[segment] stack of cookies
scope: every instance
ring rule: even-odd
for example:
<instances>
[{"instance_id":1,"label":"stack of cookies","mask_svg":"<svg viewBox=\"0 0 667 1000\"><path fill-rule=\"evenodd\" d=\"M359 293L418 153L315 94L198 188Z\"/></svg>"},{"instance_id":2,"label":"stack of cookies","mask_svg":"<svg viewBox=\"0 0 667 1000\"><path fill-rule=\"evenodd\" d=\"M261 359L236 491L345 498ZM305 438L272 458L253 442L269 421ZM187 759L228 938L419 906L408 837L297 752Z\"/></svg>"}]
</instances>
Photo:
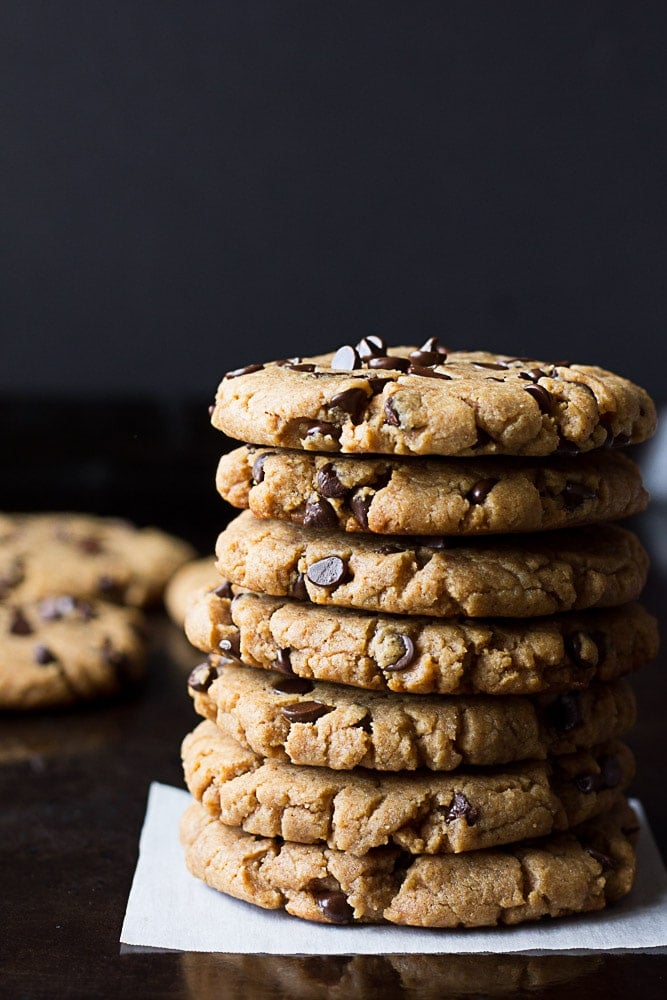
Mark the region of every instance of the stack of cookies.
<instances>
[{"instance_id":1,"label":"stack of cookies","mask_svg":"<svg viewBox=\"0 0 667 1000\"><path fill-rule=\"evenodd\" d=\"M217 889L255 904L330 923L368 922L443 927L507 924L598 909L631 890L637 825L623 794L635 770L631 752L621 739L634 723L635 705L626 676L652 659L657 647L656 623L636 601L646 580L647 558L633 532L612 523L642 510L648 502L637 467L618 448L647 439L655 428L655 407L643 389L600 368L470 352L447 352L433 339L418 348L388 349L376 336L328 355L253 365L224 376L211 417L215 427L250 443L221 458L217 488L241 513L219 537L216 550L219 579L190 602L186 618L187 637L209 657L190 674L190 692L203 722L183 741L184 776L195 800L183 818L181 832L190 871Z\"/></svg>"}]
</instances>

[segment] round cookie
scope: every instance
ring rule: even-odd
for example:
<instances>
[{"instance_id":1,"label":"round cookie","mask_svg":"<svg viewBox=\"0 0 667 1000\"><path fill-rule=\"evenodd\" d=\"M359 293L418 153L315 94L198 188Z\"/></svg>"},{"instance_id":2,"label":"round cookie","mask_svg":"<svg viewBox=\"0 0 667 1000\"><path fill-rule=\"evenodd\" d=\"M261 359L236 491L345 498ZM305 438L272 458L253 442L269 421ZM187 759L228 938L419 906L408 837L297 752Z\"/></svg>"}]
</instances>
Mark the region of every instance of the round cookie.
<instances>
[{"instance_id":1,"label":"round cookie","mask_svg":"<svg viewBox=\"0 0 667 1000\"><path fill-rule=\"evenodd\" d=\"M621 802L615 809L570 832L498 851L490 850L452 856L406 858L399 849L381 848L359 857L317 845L305 845L254 836L222 825L194 802L183 815L179 829L187 866L192 874L217 890L267 909L285 909L294 916L326 924L391 923L412 926L449 928L506 925L597 910L629 893L634 880L637 820L626 802Z\"/></svg>"},{"instance_id":2,"label":"round cookie","mask_svg":"<svg viewBox=\"0 0 667 1000\"><path fill-rule=\"evenodd\" d=\"M442 619L381 615L345 609L335 611L309 603L243 592L231 599L222 582L222 597L216 591L200 592L190 605L184 625L191 644L214 657L236 655L255 668L278 669L303 678L334 682L368 690L418 694L469 694L520 695L585 688L593 679L609 681L653 661L658 649L657 621L639 604L535 619Z\"/></svg>"},{"instance_id":3,"label":"round cookie","mask_svg":"<svg viewBox=\"0 0 667 1000\"><path fill-rule=\"evenodd\" d=\"M635 773L631 751L621 743L610 743L591 750L549 759L488 768L435 773L429 772L386 773L358 768L351 772L301 766L262 757L221 732L211 721L203 722L184 739L182 751L185 780L191 794L225 825L239 827L250 833L305 843L326 842L329 847L357 854L392 843L412 854L458 853L506 844L572 827L611 807Z\"/></svg>"},{"instance_id":4,"label":"round cookie","mask_svg":"<svg viewBox=\"0 0 667 1000\"><path fill-rule=\"evenodd\" d=\"M254 365L226 374L219 386L211 422L230 437L257 444L326 452L461 456L484 455L546 455L587 451L604 446L632 444L648 439L656 428L656 410L647 392L626 379L598 367L512 357L484 352L444 352L435 341L418 348L400 347L387 351L380 339L367 339L355 347L347 346L337 352L310 358Z\"/></svg>"},{"instance_id":5,"label":"round cookie","mask_svg":"<svg viewBox=\"0 0 667 1000\"><path fill-rule=\"evenodd\" d=\"M63 594L84 598L95 597L141 607L149 605L159 600L167 582L178 567L194 556L194 550L185 542L153 528L137 528L126 521L83 514L50 513L46 514L0 514L0 601L16 602Z\"/></svg>"},{"instance_id":6,"label":"round cookie","mask_svg":"<svg viewBox=\"0 0 667 1000\"><path fill-rule=\"evenodd\" d=\"M145 658L145 638L142 627L143 617L139 611L99 601L86 601L63 595L31 602L0 603L0 709L30 709L59 706L115 695L142 676Z\"/></svg>"},{"instance_id":7,"label":"round cookie","mask_svg":"<svg viewBox=\"0 0 667 1000\"><path fill-rule=\"evenodd\" d=\"M592 685L584 691L532 698L479 696L426 697L369 692L257 670L225 660L218 668L204 662L190 674L190 690L198 714L215 722L219 730L261 756L295 764L346 770L361 767L390 772L426 768L436 771L451 771L461 766L488 766L575 752L623 735L634 725L636 715L634 695L626 681Z\"/></svg>"},{"instance_id":8,"label":"round cookie","mask_svg":"<svg viewBox=\"0 0 667 1000\"><path fill-rule=\"evenodd\" d=\"M326 455L246 446L223 455L218 465L216 483L222 497L237 508L249 508L256 517L284 519L303 526L385 534L430 534L463 535L539 531L621 519L643 511L649 501L637 466L622 453L599 451L577 457L555 456L547 460L508 458L476 459L355 457Z\"/></svg>"},{"instance_id":9,"label":"round cookie","mask_svg":"<svg viewBox=\"0 0 667 1000\"><path fill-rule=\"evenodd\" d=\"M458 540L427 536L388 541L369 535L350 535L336 530L308 531L284 521L261 520L245 510L219 536L216 549L218 571L235 585L274 596L298 596L317 604L401 614L484 617L530 617L595 607L615 606L638 598L646 579L648 558L634 533L614 525L569 529L545 534Z\"/></svg>"},{"instance_id":10,"label":"round cookie","mask_svg":"<svg viewBox=\"0 0 667 1000\"><path fill-rule=\"evenodd\" d=\"M218 586L220 581L212 558L208 557L186 562L180 567L169 580L164 593L164 603L169 616L176 625L182 626L189 608L201 593L206 593Z\"/></svg>"}]
</instances>

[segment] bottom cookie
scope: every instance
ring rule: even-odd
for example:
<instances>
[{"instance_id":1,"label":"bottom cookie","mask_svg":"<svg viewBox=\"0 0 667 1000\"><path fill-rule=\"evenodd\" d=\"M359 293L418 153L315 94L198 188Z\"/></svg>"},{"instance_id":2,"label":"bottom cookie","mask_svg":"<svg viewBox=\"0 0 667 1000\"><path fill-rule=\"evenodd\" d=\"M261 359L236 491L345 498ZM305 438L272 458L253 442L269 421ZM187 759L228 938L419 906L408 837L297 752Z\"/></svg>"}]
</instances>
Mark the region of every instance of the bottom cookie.
<instances>
[{"instance_id":1,"label":"bottom cookie","mask_svg":"<svg viewBox=\"0 0 667 1000\"><path fill-rule=\"evenodd\" d=\"M629 893L634 880L635 860L633 845L638 823L626 802L570 832L498 850L486 850L452 856L410 856L396 848L378 848L360 857L318 845L307 845L249 835L236 828L225 827L197 803L192 803L182 818L180 831L187 867L193 875L219 891L267 909L281 909L306 920L332 924L381 923L444 928L509 925L597 910Z\"/></svg>"}]
</instances>

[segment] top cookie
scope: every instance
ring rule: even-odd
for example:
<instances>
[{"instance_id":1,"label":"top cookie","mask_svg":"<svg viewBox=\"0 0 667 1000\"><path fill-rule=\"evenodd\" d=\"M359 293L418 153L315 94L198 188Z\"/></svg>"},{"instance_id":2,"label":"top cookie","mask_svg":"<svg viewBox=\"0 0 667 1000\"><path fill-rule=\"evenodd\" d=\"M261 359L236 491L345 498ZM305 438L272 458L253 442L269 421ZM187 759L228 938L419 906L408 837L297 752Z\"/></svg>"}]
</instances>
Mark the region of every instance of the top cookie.
<instances>
[{"instance_id":1,"label":"top cookie","mask_svg":"<svg viewBox=\"0 0 667 1000\"><path fill-rule=\"evenodd\" d=\"M433 337L420 348L400 347L387 350L380 338L373 337L321 356L249 366L226 374L218 389L212 424L232 437L257 444L327 452L465 456L501 454L533 456L583 452L601 447L634 444L649 438L656 428L655 406L646 392L626 379L598 367L511 357L484 352L445 352Z\"/></svg>"},{"instance_id":2,"label":"top cookie","mask_svg":"<svg viewBox=\"0 0 667 1000\"><path fill-rule=\"evenodd\" d=\"M0 514L0 601L24 601L68 593L72 598L97 597L134 606L147 606L159 599L169 578L180 565L194 556L194 550L185 542L153 528L137 528L126 521L71 513Z\"/></svg>"}]
</instances>

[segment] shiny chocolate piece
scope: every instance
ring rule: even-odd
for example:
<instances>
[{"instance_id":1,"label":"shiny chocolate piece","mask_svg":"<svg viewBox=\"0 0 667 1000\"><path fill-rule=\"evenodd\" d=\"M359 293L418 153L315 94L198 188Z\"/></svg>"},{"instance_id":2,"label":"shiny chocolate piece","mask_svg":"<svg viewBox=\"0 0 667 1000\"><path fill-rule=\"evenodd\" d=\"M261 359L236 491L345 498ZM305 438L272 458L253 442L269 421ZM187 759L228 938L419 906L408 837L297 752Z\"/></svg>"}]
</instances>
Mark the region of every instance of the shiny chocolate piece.
<instances>
[{"instance_id":1,"label":"shiny chocolate piece","mask_svg":"<svg viewBox=\"0 0 667 1000\"><path fill-rule=\"evenodd\" d=\"M320 495L327 498L344 498L348 492L347 488L342 484L338 477L333 463L328 463L317 472L317 489Z\"/></svg>"},{"instance_id":2,"label":"shiny chocolate piece","mask_svg":"<svg viewBox=\"0 0 667 1000\"><path fill-rule=\"evenodd\" d=\"M291 590L291 596L296 599L301 601L305 601L309 600L309 595L305 583L305 577L303 573L298 573Z\"/></svg>"},{"instance_id":3,"label":"shiny chocolate piece","mask_svg":"<svg viewBox=\"0 0 667 1000\"><path fill-rule=\"evenodd\" d=\"M448 351L446 347L440 345L438 337L430 337L421 346L419 350L423 352L434 352L438 354L439 358L439 363L442 363L446 359Z\"/></svg>"},{"instance_id":4,"label":"shiny chocolate piece","mask_svg":"<svg viewBox=\"0 0 667 1000\"><path fill-rule=\"evenodd\" d=\"M410 352L409 357L413 365L422 366L432 366L441 363L442 359L441 355L436 351L432 351L421 349Z\"/></svg>"},{"instance_id":5,"label":"shiny chocolate piece","mask_svg":"<svg viewBox=\"0 0 667 1000\"><path fill-rule=\"evenodd\" d=\"M363 417L369 398L365 390L358 388L349 388L333 396L328 405L332 407L337 407L350 415L354 424L359 423Z\"/></svg>"},{"instance_id":6,"label":"shiny chocolate piece","mask_svg":"<svg viewBox=\"0 0 667 1000\"><path fill-rule=\"evenodd\" d=\"M314 893L314 898L318 906L328 921L335 924L347 924L353 921L354 912L343 892L339 890L322 890Z\"/></svg>"},{"instance_id":7,"label":"shiny chocolate piece","mask_svg":"<svg viewBox=\"0 0 667 1000\"><path fill-rule=\"evenodd\" d=\"M263 452L254 461L252 469L252 478L255 485L260 484L264 479L264 464L267 458L272 453L268 452Z\"/></svg>"},{"instance_id":8,"label":"shiny chocolate piece","mask_svg":"<svg viewBox=\"0 0 667 1000\"><path fill-rule=\"evenodd\" d=\"M242 368L225 373L224 379L230 379L253 373L257 372L264 369L264 364L252 364Z\"/></svg>"},{"instance_id":9,"label":"shiny chocolate piece","mask_svg":"<svg viewBox=\"0 0 667 1000\"><path fill-rule=\"evenodd\" d=\"M586 848L587 852L601 867L603 871L614 870L616 867L616 863L613 858L590 847Z\"/></svg>"},{"instance_id":10,"label":"shiny chocolate piece","mask_svg":"<svg viewBox=\"0 0 667 1000\"><path fill-rule=\"evenodd\" d=\"M335 555L324 558L313 563L308 569L306 574L309 581L317 586L328 587L334 587L340 584L346 579L348 571L346 563L338 556Z\"/></svg>"},{"instance_id":11,"label":"shiny chocolate piece","mask_svg":"<svg viewBox=\"0 0 667 1000\"><path fill-rule=\"evenodd\" d=\"M310 373L314 372L316 366L311 363L289 362L280 366L293 371Z\"/></svg>"},{"instance_id":12,"label":"shiny chocolate piece","mask_svg":"<svg viewBox=\"0 0 667 1000\"><path fill-rule=\"evenodd\" d=\"M305 435L306 438L312 438L317 436L330 437L334 438L337 441L340 436L340 429L334 424L327 422L321 421L312 424L308 429Z\"/></svg>"},{"instance_id":13,"label":"shiny chocolate piece","mask_svg":"<svg viewBox=\"0 0 667 1000\"><path fill-rule=\"evenodd\" d=\"M372 500L372 495L357 494L350 499L349 505L355 519L362 529L366 531L369 529L368 519L368 515Z\"/></svg>"},{"instance_id":14,"label":"shiny chocolate piece","mask_svg":"<svg viewBox=\"0 0 667 1000\"><path fill-rule=\"evenodd\" d=\"M576 692L567 692L556 698L547 708L546 715L548 724L557 731L564 733L569 732L582 722L582 718L579 698Z\"/></svg>"},{"instance_id":15,"label":"shiny chocolate piece","mask_svg":"<svg viewBox=\"0 0 667 1000\"><path fill-rule=\"evenodd\" d=\"M370 369L378 370L399 371L405 373L410 366L410 359L399 356L381 356L373 357L368 360L367 364Z\"/></svg>"},{"instance_id":16,"label":"shiny chocolate piece","mask_svg":"<svg viewBox=\"0 0 667 1000\"><path fill-rule=\"evenodd\" d=\"M338 524L338 518L334 509L326 499L322 499L318 501L311 501L307 502L303 519L303 523L305 527L323 529L336 527Z\"/></svg>"},{"instance_id":17,"label":"shiny chocolate piece","mask_svg":"<svg viewBox=\"0 0 667 1000\"><path fill-rule=\"evenodd\" d=\"M207 662L203 662L195 667L191 672L188 678L188 686L194 690L203 692L207 691L213 682L218 677L217 670Z\"/></svg>"},{"instance_id":18,"label":"shiny chocolate piece","mask_svg":"<svg viewBox=\"0 0 667 1000\"><path fill-rule=\"evenodd\" d=\"M599 661L599 648L597 658L593 660L589 659L584 656L584 642L588 638L598 647L593 636L588 636L583 632L574 632L564 637L564 646L566 652L574 664L582 669L596 666Z\"/></svg>"},{"instance_id":19,"label":"shiny chocolate piece","mask_svg":"<svg viewBox=\"0 0 667 1000\"><path fill-rule=\"evenodd\" d=\"M384 422L395 427L400 427L400 418L396 410L392 397L389 397L384 404Z\"/></svg>"},{"instance_id":20,"label":"shiny chocolate piece","mask_svg":"<svg viewBox=\"0 0 667 1000\"><path fill-rule=\"evenodd\" d=\"M293 675L293 671L290 656L290 648L279 648L276 659L273 665L275 669L286 675Z\"/></svg>"},{"instance_id":21,"label":"shiny chocolate piece","mask_svg":"<svg viewBox=\"0 0 667 1000\"><path fill-rule=\"evenodd\" d=\"M499 479L493 477L489 477L478 481L473 486L466 495L465 499L473 506L480 505L485 502L490 492L499 481Z\"/></svg>"},{"instance_id":22,"label":"shiny chocolate piece","mask_svg":"<svg viewBox=\"0 0 667 1000\"><path fill-rule=\"evenodd\" d=\"M33 657L35 662L40 665L46 665L55 662L57 658L53 652L45 645L39 642L34 648L33 653Z\"/></svg>"},{"instance_id":23,"label":"shiny chocolate piece","mask_svg":"<svg viewBox=\"0 0 667 1000\"><path fill-rule=\"evenodd\" d=\"M433 368L416 364L412 364L408 370L408 374L429 378L437 378L447 380L452 380L451 376L443 372L438 372Z\"/></svg>"},{"instance_id":24,"label":"shiny chocolate piece","mask_svg":"<svg viewBox=\"0 0 667 1000\"><path fill-rule=\"evenodd\" d=\"M361 360L355 348L350 345L344 345L336 351L331 361L330 368L348 371L355 370L361 368Z\"/></svg>"},{"instance_id":25,"label":"shiny chocolate piece","mask_svg":"<svg viewBox=\"0 0 667 1000\"><path fill-rule=\"evenodd\" d=\"M370 734L372 733L372 721L371 717L368 712L365 716L354 724L354 728L358 728L362 729L365 733Z\"/></svg>"},{"instance_id":26,"label":"shiny chocolate piece","mask_svg":"<svg viewBox=\"0 0 667 1000\"><path fill-rule=\"evenodd\" d=\"M275 681L272 685L272 689L277 693L290 695L310 693L314 688L313 682L306 678L294 676L289 676ZM303 704L319 704L317 703L300 703ZM309 721L307 720L295 720L298 721ZM294 706L287 706L292 708Z\"/></svg>"},{"instance_id":27,"label":"shiny chocolate piece","mask_svg":"<svg viewBox=\"0 0 667 1000\"><path fill-rule=\"evenodd\" d=\"M472 805L463 792L456 791L448 808L445 813L445 823L448 825L452 822L460 818L464 818L468 826L472 828L479 816L479 810Z\"/></svg>"},{"instance_id":28,"label":"shiny chocolate piece","mask_svg":"<svg viewBox=\"0 0 667 1000\"><path fill-rule=\"evenodd\" d=\"M541 412L549 416L553 411L554 401L550 392L546 388L536 383L525 386L525 391L533 397L537 403Z\"/></svg>"},{"instance_id":29,"label":"shiny chocolate piece","mask_svg":"<svg viewBox=\"0 0 667 1000\"><path fill-rule=\"evenodd\" d=\"M20 635L25 636L33 634L34 630L20 608L13 609L9 627L9 632L14 635Z\"/></svg>"},{"instance_id":30,"label":"shiny chocolate piece","mask_svg":"<svg viewBox=\"0 0 667 1000\"><path fill-rule=\"evenodd\" d=\"M564 507L569 511L573 511L583 504L587 500L595 499L597 494L595 489L579 482L567 481L561 493Z\"/></svg>"},{"instance_id":31,"label":"shiny chocolate piece","mask_svg":"<svg viewBox=\"0 0 667 1000\"><path fill-rule=\"evenodd\" d=\"M508 363L504 362L474 362L472 367L479 369L500 370L507 370L509 367Z\"/></svg>"},{"instance_id":32,"label":"shiny chocolate piece","mask_svg":"<svg viewBox=\"0 0 667 1000\"><path fill-rule=\"evenodd\" d=\"M222 599L232 599L234 595L233 595L231 582L225 579L220 585L213 590L213 593L218 597Z\"/></svg>"},{"instance_id":33,"label":"shiny chocolate piece","mask_svg":"<svg viewBox=\"0 0 667 1000\"><path fill-rule=\"evenodd\" d=\"M316 701L304 701L282 706L281 711L284 716L292 723L301 723L308 724L313 722L332 711L332 707ZM300 678L295 678L298 680L304 680Z\"/></svg>"},{"instance_id":34,"label":"shiny chocolate piece","mask_svg":"<svg viewBox=\"0 0 667 1000\"><path fill-rule=\"evenodd\" d=\"M231 638L223 638L218 645L219 648L226 658L230 658L240 659L240 634L236 633Z\"/></svg>"},{"instance_id":35,"label":"shiny chocolate piece","mask_svg":"<svg viewBox=\"0 0 667 1000\"><path fill-rule=\"evenodd\" d=\"M407 635L402 633L398 637L404 645L404 651L400 658L393 663L388 665L384 669L387 671L394 672L403 670L410 666L414 660L416 653L414 643L412 639Z\"/></svg>"},{"instance_id":36,"label":"shiny chocolate piece","mask_svg":"<svg viewBox=\"0 0 667 1000\"><path fill-rule=\"evenodd\" d=\"M372 358L386 355L386 346L384 341L381 337L374 335L370 335L362 338L356 346L357 352L361 360L365 362Z\"/></svg>"}]
</instances>

